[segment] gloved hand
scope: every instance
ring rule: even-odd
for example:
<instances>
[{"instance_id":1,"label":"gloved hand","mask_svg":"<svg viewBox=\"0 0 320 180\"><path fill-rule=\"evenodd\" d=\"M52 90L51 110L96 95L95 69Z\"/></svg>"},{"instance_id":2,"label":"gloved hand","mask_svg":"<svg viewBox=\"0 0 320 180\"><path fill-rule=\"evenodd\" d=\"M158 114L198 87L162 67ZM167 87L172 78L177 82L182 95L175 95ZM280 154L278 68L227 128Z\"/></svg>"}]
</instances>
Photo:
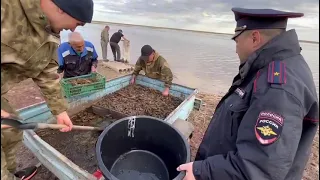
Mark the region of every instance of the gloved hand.
<instances>
[{"instance_id":1,"label":"gloved hand","mask_svg":"<svg viewBox=\"0 0 320 180\"><path fill-rule=\"evenodd\" d=\"M105 180L105 179L102 174L102 172L98 169L97 171L93 173L93 177L94 175L97 179L98 180Z\"/></svg>"}]
</instances>

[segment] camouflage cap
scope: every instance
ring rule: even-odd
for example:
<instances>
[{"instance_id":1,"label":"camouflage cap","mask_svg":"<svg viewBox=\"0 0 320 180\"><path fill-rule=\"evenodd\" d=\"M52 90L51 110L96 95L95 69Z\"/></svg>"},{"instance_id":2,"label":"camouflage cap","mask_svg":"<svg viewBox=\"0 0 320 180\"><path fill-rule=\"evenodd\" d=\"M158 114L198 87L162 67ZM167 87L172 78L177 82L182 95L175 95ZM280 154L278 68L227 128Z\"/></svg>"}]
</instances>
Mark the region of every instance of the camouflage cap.
<instances>
[{"instance_id":1,"label":"camouflage cap","mask_svg":"<svg viewBox=\"0 0 320 180\"><path fill-rule=\"evenodd\" d=\"M93 7L94 5L92 0L52 0L59 8L72 17L84 23L91 23L93 15Z\"/></svg>"}]
</instances>

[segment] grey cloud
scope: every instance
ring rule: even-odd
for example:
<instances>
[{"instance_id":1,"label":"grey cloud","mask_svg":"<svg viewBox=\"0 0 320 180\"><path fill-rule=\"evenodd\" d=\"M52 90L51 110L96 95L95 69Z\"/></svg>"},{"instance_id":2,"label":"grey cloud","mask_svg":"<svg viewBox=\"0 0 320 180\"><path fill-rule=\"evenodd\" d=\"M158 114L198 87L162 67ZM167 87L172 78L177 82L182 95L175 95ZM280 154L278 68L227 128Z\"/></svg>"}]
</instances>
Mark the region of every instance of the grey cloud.
<instances>
[{"instance_id":1,"label":"grey cloud","mask_svg":"<svg viewBox=\"0 0 320 180\"><path fill-rule=\"evenodd\" d=\"M117 14L117 19L121 19L122 15L137 17L143 17L149 20L160 20L170 26L182 28L194 27L193 25L199 24L209 26L213 23L226 24L231 27L233 23L233 14L231 11L231 7L256 8L272 8L291 11L304 12L306 17L314 19L319 19L319 10L315 7L319 7L319 2L316 0L307 0L303 1L297 0L278 0L274 1L258 0L199 0L156 0L124 0L116 2L106 1L100 1L96 3L105 8L107 10L120 12L118 13L106 12L106 14ZM216 19L220 19L220 21Z\"/></svg>"},{"instance_id":2,"label":"grey cloud","mask_svg":"<svg viewBox=\"0 0 320 180\"><path fill-rule=\"evenodd\" d=\"M319 1L315 0L309 0L305 1L297 0L285 0L277 1L255 0L248 0L244 1L234 0L181 0L172 0L171 4L167 1L145 0L131 0L126 2L124 6L115 6L114 4L107 1L102 4L107 8L122 11L128 13L132 12L157 13L180 14L201 12L206 11L214 13L226 12L230 13L230 9L233 7L258 8L271 8L286 9L295 10L299 11L302 4L310 4L310 8L314 5L319 5ZM307 9L303 9L304 11Z\"/></svg>"}]
</instances>

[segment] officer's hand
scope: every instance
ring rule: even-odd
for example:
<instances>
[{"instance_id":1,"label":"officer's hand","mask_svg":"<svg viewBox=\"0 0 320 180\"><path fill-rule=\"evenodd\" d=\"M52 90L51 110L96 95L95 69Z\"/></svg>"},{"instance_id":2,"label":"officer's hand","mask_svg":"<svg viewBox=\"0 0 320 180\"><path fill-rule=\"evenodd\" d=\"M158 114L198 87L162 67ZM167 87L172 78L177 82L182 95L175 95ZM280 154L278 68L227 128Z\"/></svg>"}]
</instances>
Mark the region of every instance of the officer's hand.
<instances>
[{"instance_id":1,"label":"officer's hand","mask_svg":"<svg viewBox=\"0 0 320 180\"><path fill-rule=\"evenodd\" d=\"M169 94L169 88L167 86L162 93L163 95L164 96L168 96Z\"/></svg>"},{"instance_id":2,"label":"officer's hand","mask_svg":"<svg viewBox=\"0 0 320 180\"><path fill-rule=\"evenodd\" d=\"M96 67L92 66L91 69L92 74L93 73L97 72L97 71Z\"/></svg>"},{"instance_id":3,"label":"officer's hand","mask_svg":"<svg viewBox=\"0 0 320 180\"><path fill-rule=\"evenodd\" d=\"M130 83L131 84L135 84L135 77L132 77Z\"/></svg>"},{"instance_id":4,"label":"officer's hand","mask_svg":"<svg viewBox=\"0 0 320 180\"><path fill-rule=\"evenodd\" d=\"M67 126L69 127L66 127L59 130L62 132L66 132L71 131L73 124L68 115L66 111L63 112L58 115L57 116L57 124L62 124Z\"/></svg>"},{"instance_id":5,"label":"officer's hand","mask_svg":"<svg viewBox=\"0 0 320 180\"><path fill-rule=\"evenodd\" d=\"M186 171L186 175L183 180L195 180L195 178L193 172L193 162L191 162L189 163L180 165L177 169L177 171Z\"/></svg>"},{"instance_id":6,"label":"officer's hand","mask_svg":"<svg viewBox=\"0 0 320 180\"><path fill-rule=\"evenodd\" d=\"M1 117L7 118L10 117L10 114L7 112L1 109ZM1 129L8 128L11 126L5 125L1 125Z\"/></svg>"}]
</instances>

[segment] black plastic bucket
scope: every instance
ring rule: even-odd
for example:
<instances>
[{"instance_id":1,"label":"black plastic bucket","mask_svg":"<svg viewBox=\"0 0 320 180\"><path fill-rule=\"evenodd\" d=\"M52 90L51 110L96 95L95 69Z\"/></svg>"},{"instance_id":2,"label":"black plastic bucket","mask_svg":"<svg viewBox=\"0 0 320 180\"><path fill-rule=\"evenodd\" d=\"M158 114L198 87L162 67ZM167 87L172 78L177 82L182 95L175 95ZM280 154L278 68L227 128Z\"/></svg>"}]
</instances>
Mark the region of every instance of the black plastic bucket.
<instances>
[{"instance_id":1,"label":"black plastic bucket","mask_svg":"<svg viewBox=\"0 0 320 180\"><path fill-rule=\"evenodd\" d=\"M178 172L176 169L179 165L190 162L190 147L187 141L179 131L163 120L147 116L132 116L117 121L108 126L99 136L96 146L96 156L98 161L98 165L105 178L109 180L182 180L185 175L185 172Z\"/></svg>"}]
</instances>

